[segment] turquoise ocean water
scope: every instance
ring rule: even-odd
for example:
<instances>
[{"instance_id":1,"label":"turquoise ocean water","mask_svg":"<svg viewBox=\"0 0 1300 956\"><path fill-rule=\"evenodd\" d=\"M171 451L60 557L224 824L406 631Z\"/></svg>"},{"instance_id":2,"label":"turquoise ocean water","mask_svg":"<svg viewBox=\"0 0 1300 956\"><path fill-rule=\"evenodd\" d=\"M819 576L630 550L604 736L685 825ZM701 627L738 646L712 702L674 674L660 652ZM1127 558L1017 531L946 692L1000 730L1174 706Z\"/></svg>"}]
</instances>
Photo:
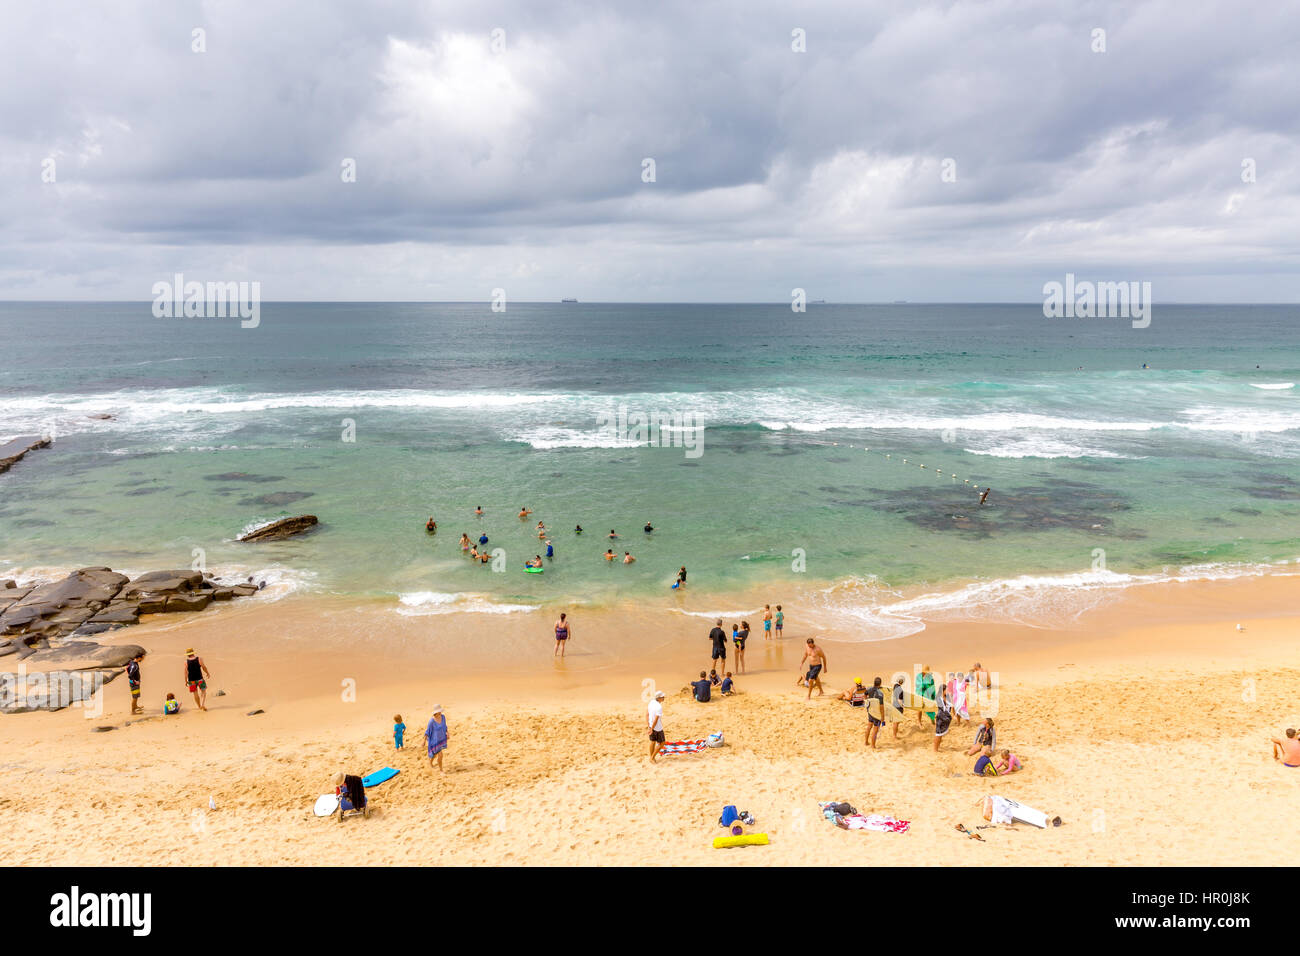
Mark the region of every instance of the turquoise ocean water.
<instances>
[{"instance_id":1,"label":"turquoise ocean water","mask_svg":"<svg viewBox=\"0 0 1300 956\"><path fill-rule=\"evenodd\" d=\"M190 565L198 548L209 567L273 578L280 586L382 598L408 614L470 609L505 611L558 601L664 601L677 566L688 565L692 595L811 589L881 637L904 631L911 595L959 589L929 610L1031 589L1039 602L1154 577L1247 574L1300 555L1300 337L1295 306L1156 306L1150 328L1134 330L1125 319L1045 319L1038 305L813 305L802 315L783 305L512 304L501 314L482 304L265 304L255 330L232 319L155 319L147 303L0 304L0 439L50 431L56 441L0 478L0 575L102 563L129 570ZM318 514L322 529L301 539L255 548L233 541L240 531L283 514ZM467 563L456 544L462 530L504 550L501 572ZM544 575L525 575L522 563L541 549L531 528L543 518L557 552ZM703 431L618 430L619 408ZM630 567L601 560L611 527L638 560ZM537 512L527 523L514 517L521 504ZM440 523L436 537L423 532L429 514ZM974 487L993 489L980 509Z\"/></svg>"}]
</instances>

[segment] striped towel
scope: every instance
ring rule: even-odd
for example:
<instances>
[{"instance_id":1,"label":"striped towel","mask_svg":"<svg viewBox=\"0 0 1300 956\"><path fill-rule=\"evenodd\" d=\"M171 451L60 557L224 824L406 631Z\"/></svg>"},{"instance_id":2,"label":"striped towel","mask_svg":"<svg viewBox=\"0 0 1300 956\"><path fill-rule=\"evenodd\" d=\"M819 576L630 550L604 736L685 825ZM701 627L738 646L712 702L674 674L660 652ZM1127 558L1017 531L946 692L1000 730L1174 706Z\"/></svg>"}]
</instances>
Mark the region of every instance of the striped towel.
<instances>
[{"instance_id":1,"label":"striped towel","mask_svg":"<svg viewBox=\"0 0 1300 956\"><path fill-rule=\"evenodd\" d=\"M841 815L830 809L834 804L828 802L819 802L825 817L841 829L858 830L870 830L895 833L907 833L910 827L910 822L897 819L889 815L881 814L863 814Z\"/></svg>"},{"instance_id":2,"label":"striped towel","mask_svg":"<svg viewBox=\"0 0 1300 956\"><path fill-rule=\"evenodd\" d=\"M688 741L666 742L662 747L660 751L660 755L669 754L692 754L699 753L705 749L706 745L706 739L698 739L700 740Z\"/></svg>"}]
</instances>

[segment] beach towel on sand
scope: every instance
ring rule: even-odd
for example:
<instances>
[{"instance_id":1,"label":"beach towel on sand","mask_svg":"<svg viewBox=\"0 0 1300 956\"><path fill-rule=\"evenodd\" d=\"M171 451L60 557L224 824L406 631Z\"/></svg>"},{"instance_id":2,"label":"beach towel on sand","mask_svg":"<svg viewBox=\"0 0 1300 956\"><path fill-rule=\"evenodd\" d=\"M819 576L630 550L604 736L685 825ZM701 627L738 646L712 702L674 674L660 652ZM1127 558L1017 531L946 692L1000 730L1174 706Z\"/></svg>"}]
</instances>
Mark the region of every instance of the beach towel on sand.
<instances>
[{"instance_id":1,"label":"beach towel on sand","mask_svg":"<svg viewBox=\"0 0 1300 956\"><path fill-rule=\"evenodd\" d=\"M836 806L833 802L819 803L826 818L840 828L854 830L870 830L894 833L907 833L910 827L910 822L897 819L889 815L879 814L860 814L842 815L829 808Z\"/></svg>"},{"instance_id":2,"label":"beach towel on sand","mask_svg":"<svg viewBox=\"0 0 1300 956\"><path fill-rule=\"evenodd\" d=\"M706 739L698 739L700 740L687 741L668 742L664 744L659 752L660 755L669 754L694 754L702 752L706 746Z\"/></svg>"}]
</instances>

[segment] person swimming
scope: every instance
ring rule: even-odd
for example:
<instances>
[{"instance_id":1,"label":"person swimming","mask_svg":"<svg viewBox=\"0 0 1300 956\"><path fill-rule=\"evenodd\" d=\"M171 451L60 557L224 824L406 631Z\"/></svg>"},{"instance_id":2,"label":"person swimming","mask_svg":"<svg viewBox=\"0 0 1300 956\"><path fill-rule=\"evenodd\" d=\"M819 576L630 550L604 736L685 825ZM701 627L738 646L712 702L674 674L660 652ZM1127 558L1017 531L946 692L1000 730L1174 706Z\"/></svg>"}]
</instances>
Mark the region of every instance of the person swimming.
<instances>
[{"instance_id":1,"label":"person swimming","mask_svg":"<svg viewBox=\"0 0 1300 956\"><path fill-rule=\"evenodd\" d=\"M648 534L653 532L654 529L651 523L647 521L644 527L644 532Z\"/></svg>"},{"instance_id":2,"label":"person swimming","mask_svg":"<svg viewBox=\"0 0 1300 956\"><path fill-rule=\"evenodd\" d=\"M611 529L608 535L608 539L615 539L619 537L615 530Z\"/></svg>"},{"instance_id":3,"label":"person swimming","mask_svg":"<svg viewBox=\"0 0 1300 956\"><path fill-rule=\"evenodd\" d=\"M612 549L609 549L605 552L604 557L606 561L613 561L616 557Z\"/></svg>"},{"instance_id":4,"label":"person swimming","mask_svg":"<svg viewBox=\"0 0 1300 956\"><path fill-rule=\"evenodd\" d=\"M532 511L522 506L517 516L521 519L528 517L532 512Z\"/></svg>"},{"instance_id":5,"label":"person swimming","mask_svg":"<svg viewBox=\"0 0 1300 956\"><path fill-rule=\"evenodd\" d=\"M542 559L540 555L535 555L534 559L529 560L526 564L527 567L542 568Z\"/></svg>"},{"instance_id":6,"label":"person swimming","mask_svg":"<svg viewBox=\"0 0 1300 956\"><path fill-rule=\"evenodd\" d=\"M582 526L579 524L575 526L574 533L580 536L583 532Z\"/></svg>"},{"instance_id":7,"label":"person swimming","mask_svg":"<svg viewBox=\"0 0 1300 956\"><path fill-rule=\"evenodd\" d=\"M477 506L474 513L477 517L482 517L484 513L481 506Z\"/></svg>"},{"instance_id":8,"label":"person swimming","mask_svg":"<svg viewBox=\"0 0 1300 956\"><path fill-rule=\"evenodd\" d=\"M979 503L982 507L984 505L990 493L991 489L987 487L981 494L979 499Z\"/></svg>"},{"instance_id":9,"label":"person swimming","mask_svg":"<svg viewBox=\"0 0 1300 956\"><path fill-rule=\"evenodd\" d=\"M635 562L636 559L628 552L625 551L623 559L623 564L629 564Z\"/></svg>"},{"instance_id":10,"label":"person swimming","mask_svg":"<svg viewBox=\"0 0 1300 956\"><path fill-rule=\"evenodd\" d=\"M435 521L431 515L426 523L426 531L430 533L435 533L437 529L437 525Z\"/></svg>"}]
</instances>

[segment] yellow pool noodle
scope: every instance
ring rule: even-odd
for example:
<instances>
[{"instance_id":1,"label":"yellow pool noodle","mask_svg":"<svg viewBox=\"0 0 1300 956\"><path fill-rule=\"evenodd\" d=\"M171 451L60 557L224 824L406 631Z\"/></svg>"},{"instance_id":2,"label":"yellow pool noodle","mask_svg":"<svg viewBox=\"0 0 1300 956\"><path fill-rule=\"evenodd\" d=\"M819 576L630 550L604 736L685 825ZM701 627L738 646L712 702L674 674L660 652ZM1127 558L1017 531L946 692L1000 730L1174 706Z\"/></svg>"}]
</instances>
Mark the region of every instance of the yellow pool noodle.
<instances>
[{"instance_id":1,"label":"yellow pool noodle","mask_svg":"<svg viewBox=\"0 0 1300 956\"><path fill-rule=\"evenodd\" d=\"M767 833L753 833L740 836L720 836L713 839L713 848L725 848L752 845L769 845L769 839Z\"/></svg>"}]
</instances>

